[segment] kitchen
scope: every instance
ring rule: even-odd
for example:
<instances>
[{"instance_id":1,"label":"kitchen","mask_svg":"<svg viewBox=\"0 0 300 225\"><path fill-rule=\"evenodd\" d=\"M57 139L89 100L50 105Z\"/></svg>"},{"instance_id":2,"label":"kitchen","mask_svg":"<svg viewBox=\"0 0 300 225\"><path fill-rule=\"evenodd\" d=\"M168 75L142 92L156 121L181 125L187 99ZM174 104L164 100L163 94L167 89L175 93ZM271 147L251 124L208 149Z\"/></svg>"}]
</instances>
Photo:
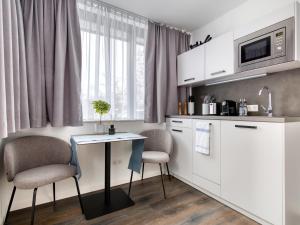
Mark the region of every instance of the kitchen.
<instances>
[{"instance_id":1,"label":"kitchen","mask_svg":"<svg viewBox=\"0 0 300 225\"><path fill-rule=\"evenodd\" d=\"M300 129L298 92L299 74L299 55L298 44L300 37L297 33L299 29L299 3L292 2L257 19L253 22L244 24L241 28L234 29L234 25L226 23L230 23L235 14L231 12L198 32L193 37L193 41L204 35L207 30L214 31L221 27L221 20L225 22L226 31L210 41L199 46L195 45L191 50L178 56L178 86L186 87L186 91L189 98L182 98L178 105L179 115L169 115L167 119L167 128L172 134L175 140L174 155L171 162L171 172L178 178L262 224L298 224L300 220L298 215L300 197L298 192L300 188L299 177L299 137ZM197 135L202 128L208 129L210 134L208 144ZM209 147L209 151L199 152L195 146L204 144ZM241 22L234 20L233 24Z\"/></svg>"},{"instance_id":2,"label":"kitchen","mask_svg":"<svg viewBox=\"0 0 300 225\"><path fill-rule=\"evenodd\" d=\"M240 225L300 225L300 87L300 0L233 0L227 1L193 0L182 1L177 0L0 0L0 224L30 224L54 225L99 224L132 225L148 224L177 225L217 225L221 224Z\"/></svg>"}]
</instances>

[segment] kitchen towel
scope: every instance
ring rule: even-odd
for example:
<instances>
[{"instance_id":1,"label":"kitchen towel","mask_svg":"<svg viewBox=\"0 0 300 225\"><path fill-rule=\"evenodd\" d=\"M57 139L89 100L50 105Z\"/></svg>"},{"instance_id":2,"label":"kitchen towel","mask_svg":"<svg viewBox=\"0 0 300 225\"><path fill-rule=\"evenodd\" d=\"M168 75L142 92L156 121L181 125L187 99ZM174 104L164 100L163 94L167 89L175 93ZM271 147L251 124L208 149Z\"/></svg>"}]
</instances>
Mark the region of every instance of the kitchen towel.
<instances>
[{"instance_id":1,"label":"kitchen towel","mask_svg":"<svg viewBox=\"0 0 300 225\"><path fill-rule=\"evenodd\" d=\"M197 121L195 126L195 151L202 154L209 155L210 155L210 123L208 122L203 122Z\"/></svg>"}]
</instances>

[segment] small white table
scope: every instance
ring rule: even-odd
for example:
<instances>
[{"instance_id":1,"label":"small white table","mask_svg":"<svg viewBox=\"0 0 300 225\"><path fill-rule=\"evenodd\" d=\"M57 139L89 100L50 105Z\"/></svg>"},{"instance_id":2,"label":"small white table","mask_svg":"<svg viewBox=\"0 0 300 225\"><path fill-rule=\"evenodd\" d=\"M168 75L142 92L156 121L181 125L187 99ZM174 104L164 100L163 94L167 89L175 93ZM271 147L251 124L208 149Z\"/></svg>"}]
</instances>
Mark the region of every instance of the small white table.
<instances>
[{"instance_id":1,"label":"small white table","mask_svg":"<svg viewBox=\"0 0 300 225\"><path fill-rule=\"evenodd\" d=\"M134 203L131 199L123 190L119 188L111 190L110 178L111 172L111 142L127 141L131 141L136 140L145 139L146 137L137 134L129 133L117 133L113 135L104 134L102 135L83 135L73 136L74 141L78 145L96 144L101 143L105 143L105 187L104 192L90 193L82 198L84 213L87 220L95 218L112 212L132 206Z\"/></svg>"}]
</instances>

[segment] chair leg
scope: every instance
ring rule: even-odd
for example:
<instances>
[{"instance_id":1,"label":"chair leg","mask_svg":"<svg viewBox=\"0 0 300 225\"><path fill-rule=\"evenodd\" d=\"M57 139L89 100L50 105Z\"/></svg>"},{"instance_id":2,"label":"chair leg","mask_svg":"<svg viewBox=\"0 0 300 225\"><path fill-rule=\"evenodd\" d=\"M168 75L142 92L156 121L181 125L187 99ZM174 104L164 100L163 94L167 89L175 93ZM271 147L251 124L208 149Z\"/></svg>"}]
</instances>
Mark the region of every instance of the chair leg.
<instances>
[{"instance_id":1,"label":"chair leg","mask_svg":"<svg viewBox=\"0 0 300 225\"><path fill-rule=\"evenodd\" d=\"M128 196L130 197L131 188L132 184L133 173L133 169L131 172L130 182L129 185Z\"/></svg>"},{"instance_id":2,"label":"chair leg","mask_svg":"<svg viewBox=\"0 0 300 225\"><path fill-rule=\"evenodd\" d=\"M163 175L162 171L162 167L161 163L159 163L161 175L162 187L163 187L164 197L166 199L165 189L164 184Z\"/></svg>"},{"instance_id":3,"label":"chair leg","mask_svg":"<svg viewBox=\"0 0 300 225\"><path fill-rule=\"evenodd\" d=\"M55 185L55 181L53 184L53 207L57 206L56 205L56 198Z\"/></svg>"},{"instance_id":4,"label":"chair leg","mask_svg":"<svg viewBox=\"0 0 300 225\"><path fill-rule=\"evenodd\" d=\"M34 223L35 216L35 212L36 198L37 188L35 188L33 192L32 208L31 223L31 225L35 224Z\"/></svg>"},{"instance_id":5,"label":"chair leg","mask_svg":"<svg viewBox=\"0 0 300 225\"><path fill-rule=\"evenodd\" d=\"M77 176L72 177L74 178L75 182L78 195L80 205L82 213L83 214L84 214L83 203L82 205L82 200L79 187L78 181L76 177Z\"/></svg>"},{"instance_id":6,"label":"chair leg","mask_svg":"<svg viewBox=\"0 0 300 225\"><path fill-rule=\"evenodd\" d=\"M16 187L14 186L10 200L6 215L4 222L4 225L7 223L8 216L11 208L15 193L16 189Z\"/></svg>"},{"instance_id":7,"label":"chair leg","mask_svg":"<svg viewBox=\"0 0 300 225\"><path fill-rule=\"evenodd\" d=\"M168 176L170 182L171 180L171 176L169 170L168 163L166 163L166 165Z\"/></svg>"},{"instance_id":8,"label":"chair leg","mask_svg":"<svg viewBox=\"0 0 300 225\"><path fill-rule=\"evenodd\" d=\"M144 172L144 163L143 161L142 168L142 179L141 179L143 182Z\"/></svg>"}]
</instances>

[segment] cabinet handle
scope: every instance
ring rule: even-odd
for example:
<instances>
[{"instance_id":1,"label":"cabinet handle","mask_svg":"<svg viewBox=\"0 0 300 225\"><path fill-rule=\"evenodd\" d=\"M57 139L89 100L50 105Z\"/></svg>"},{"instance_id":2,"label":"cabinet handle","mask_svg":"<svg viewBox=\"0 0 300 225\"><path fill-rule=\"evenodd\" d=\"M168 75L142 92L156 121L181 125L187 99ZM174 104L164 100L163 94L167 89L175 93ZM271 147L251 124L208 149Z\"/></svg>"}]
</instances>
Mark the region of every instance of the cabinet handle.
<instances>
[{"instance_id":1,"label":"cabinet handle","mask_svg":"<svg viewBox=\"0 0 300 225\"><path fill-rule=\"evenodd\" d=\"M224 73L227 71L225 70L221 70L216 72L211 73L212 76Z\"/></svg>"},{"instance_id":2,"label":"cabinet handle","mask_svg":"<svg viewBox=\"0 0 300 225\"><path fill-rule=\"evenodd\" d=\"M172 131L179 132L184 132L182 130L174 129L172 129Z\"/></svg>"},{"instance_id":3,"label":"cabinet handle","mask_svg":"<svg viewBox=\"0 0 300 225\"><path fill-rule=\"evenodd\" d=\"M188 78L190 79L185 79L184 82L195 80L195 78Z\"/></svg>"},{"instance_id":4,"label":"cabinet handle","mask_svg":"<svg viewBox=\"0 0 300 225\"><path fill-rule=\"evenodd\" d=\"M240 128L251 129L256 129L259 127L255 126L243 125L235 125L236 128Z\"/></svg>"},{"instance_id":5,"label":"cabinet handle","mask_svg":"<svg viewBox=\"0 0 300 225\"><path fill-rule=\"evenodd\" d=\"M183 121L176 120L172 120L172 122L177 123L183 123Z\"/></svg>"}]
</instances>

